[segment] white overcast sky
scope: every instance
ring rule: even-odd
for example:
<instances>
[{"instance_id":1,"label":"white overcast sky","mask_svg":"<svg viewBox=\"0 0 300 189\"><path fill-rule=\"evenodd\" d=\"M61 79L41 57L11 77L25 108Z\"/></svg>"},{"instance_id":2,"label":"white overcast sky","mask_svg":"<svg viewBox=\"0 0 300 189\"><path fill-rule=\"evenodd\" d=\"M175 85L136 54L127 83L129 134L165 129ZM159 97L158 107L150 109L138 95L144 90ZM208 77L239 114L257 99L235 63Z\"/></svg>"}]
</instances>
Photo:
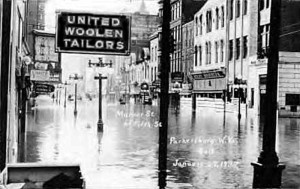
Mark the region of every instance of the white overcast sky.
<instances>
[{"instance_id":1,"label":"white overcast sky","mask_svg":"<svg viewBox=\"0 0 300 189\"><path fill-rule=\"evenodd\" d=\"M55 10L60 9L68 10L83 11L89 11L103 13L109 13L132 12L136 12L139 8L141 4L142 0L128 0L50 0L46 5L45 9L46 13L46 27L50 30L54 30L55 26ZM151 14L155 14L155 16L158 12L158 7L157 0L144 0L146 6L146 10Z\"/></svg>"}]
</instances>

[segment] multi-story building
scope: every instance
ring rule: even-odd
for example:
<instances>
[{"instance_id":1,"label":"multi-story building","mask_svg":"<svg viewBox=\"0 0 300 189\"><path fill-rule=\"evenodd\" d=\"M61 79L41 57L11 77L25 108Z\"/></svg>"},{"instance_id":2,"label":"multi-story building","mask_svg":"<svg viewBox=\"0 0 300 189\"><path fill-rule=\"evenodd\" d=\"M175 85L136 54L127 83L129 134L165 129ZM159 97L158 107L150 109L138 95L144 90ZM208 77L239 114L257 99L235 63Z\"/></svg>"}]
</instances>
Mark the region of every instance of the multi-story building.
<instances>
[{"instance_id":1,"label":"multi-story building","mask_svg":"<svg viewBox=\"0 0 300 189\"><path fill-rule=\"evenodd\" d=\"M0 5L1 9L1 46L0 87L1 85L0 94L0 172L1 173L7 163L13 163L19 161L23 161L18 158L19 152L18 147L22 140L21 133L25 133L25 122L26 100L28 98L30 85L28 81L28 66L31 64L31 60L29 56L30 51L26 42L26 36L23 28L26 18L27 1L1 1Z\"/></svg>"},{"instance_id":2,"label":"multi-story building","mask_svg":"<svg viewBox=\"0 0 300 189\"><path fill-rule=\"evenodd\" d=\"M158 66L160 61L160 57L158 54L159 43L158 36L158 32L156 32L150 36L150 53L149 70L149 74L148 79L150 82L150 88L152 93L158 92L158 90L160 87L160 80L158 77Z\"/></svg>"},{"instance_id":3,"label":"multi-story building","mask_svg":"<svg viewBox=\"0 0 300 189\"><path fill-rule=\"evenodd\" d=\"M184 67L183 60L183 39L183 29L183 25L193 20L194 14L205 4L206 0L171 0L171 17L170 24L171 36L173 37L174 41L174 50L175 51L171 52L170 59L170 68L171 82L170 87L172 88L173 84L177 82L181 83L183 82L183 78L187 75L186 70Z\"/></svg>"},{"instance_id":4,"label":"multi-story building","mask_svg":"<svg viewBox=\"0 0 300 189\"><path fill-rule=\"evenodd\" d=\"M150 84L151 76L150 55L150 37L155 31L156 33L159 23L159 19L157 15L151 15L146 11L146 7L144 1L142 1L139 11L132 14L130 14L131 18L131 52L130 56L125 57L121 56L115 58L116 66L115 65L116 80L120 81L117 87L123 86L116 91L126 92L133 94L139 93L140 83L146 82Z\"/></svg>"},{"instance_id":5,"label":"multi-story building","mask_svg":"<svg viewBox=\"0 0 300 189\"><path fill-rule=\"evenodd\" d=\"M194 24L194 53L193 78L194 78L193 85L193 93L199 94L196 96L213 96L220 97L223 91L226 87L225 67L226 57L226 47L225 49L226 41L226 1L211 0L206 3L195 15Z\"/></svg>"},{"instance_id":6,"label":"multi-story building","mask_svg":"<svg viewBox=\"0 0 300 189\"><path fill-rule=\"evenodd\" d=\"M159 58L158 53L158 44L159 46L158 39L158 32L156 32L150 36L150 56L149 71L148 80L151 82L153 82L157 80L157 74Z\"/></svg>"},{"instance_id":7,"label":"multi-story building","mask_svg":"<svg viewBox=\"0 0 300 189\"><path fill-rule=\"evenodd\" d=\"M26 23L26 27L25 31L27 36L28 46L29 44L30 49L34 49L34 37L33 30L44 30L45 28L45 6L47 2L47 0L27 0L27 5L28 11L26 11L26 15L27 19Z\"/></svg>"},{"instance_id":8,"label":"multi-story building","mask_svg":"<svg viewBox=\"0 0 300 189\"><path fill-rule=\"evenodd\" d=\"M252 1L242 0L232 0L228 1L224 0L209 0L195 15L194 23L195 53L193 76L194 80L193 85L193 92L200 96L215 97L220 98L224 90L228 89L229 95L234 98L238 98L238 88L242 88L243 100L245 102L246 84L249 60L249 46L251 46L251 41L249 41L249 37L257 32L249 29L251 17L249 9L256 3ZM244 82L236 83L237 79Z\"/></svg>"},{"instance_id":9,"label":"multi-story building","mask_svg":"<svg viewBox=\"0 0 300 189\"><path fill-rule=\"evenodd\" d=\"M279 116L299 116L300 114L298 110L300 105L299 101L300 97L300 84L299 79L300 67L299 63L300 61L300 45L299 43L300 35L299 31L300 27L299 23L300 21L300 17L294 16L300 12L300 2L295 0L290 1L286 0L282 0L281 11L281 15L279 49L279 70L278 100ZM251 61L249 65L248 95L249 110L257 114L262 114L265 105L266 91L267 67L268 60L267 58L269 46L270 28L270 18L271 0L262 0L257 2L255 7L252 8L253 12L258 12L258 14L253 14L251 26L251 30L257 31L256 35L251 36L250 40L258 42L252 46L257 53L250 54Z\"/></svg>"},{"instance_id":10,"label":"multi-story building","mask_svg":"<svg viewBox=\"0 0 300 189\"><path fill-rule=\"evenodd\" d=\"M194 80L193 85L193 92L199 96L214 97L222 97L222 91L227 89L228 93L229 99L241 97L243 103L247 103L249 108L259 114L264 107L266 89L267 59L269 44L271 0L252 1L244 0L228 0L221 1L213 0L209 0L195 16L194 24L195 50L194 70L193 75ZM299 71L297 62L299 58L300 47L299 40L294 40L300 37L298 32L299 28L299 18L292 16L300 11L300 7L299 2L283 0L281 11L281 30L279 48L280 52L279 73L279 99L278 103L280 115L298 115L297 110L300 104L290 99L298 99L299 90L297 80ZM242 92L237 92L240 87Z\"/></svg>"},{"instance_id":11,"label":"multi-story building","mask_svg":"<svg viewBox=\"0 0 300 189\"><path fill-rule=\"evenodd\" d=\"M184 76L183 80L182 93L189 96L191 94L191 90L192 77L191 75L193 67L194 61L194 22L193 20L183 25L182 30L182 61Z\"/></svg>"}]
</instances>

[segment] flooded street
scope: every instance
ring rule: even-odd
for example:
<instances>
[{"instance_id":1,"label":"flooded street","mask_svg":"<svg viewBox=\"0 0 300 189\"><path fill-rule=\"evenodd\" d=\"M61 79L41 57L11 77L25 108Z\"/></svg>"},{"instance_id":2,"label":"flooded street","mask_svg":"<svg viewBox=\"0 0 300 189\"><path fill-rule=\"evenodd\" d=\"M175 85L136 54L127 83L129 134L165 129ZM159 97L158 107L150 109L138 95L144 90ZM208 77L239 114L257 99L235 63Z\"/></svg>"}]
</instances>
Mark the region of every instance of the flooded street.
<instances>
[{"instance_id":1,"label":"flooded street","mask_svg":"<svg viewBox=\"0 0 300 189\"><path fill-rule=\"evenodd\" d=\"M150 106L132 102L122 105L103 99L103 114L104 130L103 134L97 134L98 108L98 100L78 102L78 114L74 117L74 101L69 101L64 109L63 103L57 104L45 95L36 100L37 106L27 113L27 121L26 136L23 142L24 149L20 154L20 162L51 162L80 163L83 174L88 188L157 188L158 178L158 146L159 108L156 101ZM256 162L261 150L262 138L262 129L258 124L258 118L248 113L247 120L243 115L240 128L237 124L237 113L228 111L224 120L223 110L198 106L196 113L192 113L191 106L182 103L179 110L175 110L171 104L169 111L168 169L167 188L220 188L252 188L253 168L250 163ZM300 119L279 119L279 125L277 131L277 143L276 150L280 161L287 166L283 172L282 188L295 188L299 187L300 164L299 160L300 146Z\"/></svg>"}]
</instances>

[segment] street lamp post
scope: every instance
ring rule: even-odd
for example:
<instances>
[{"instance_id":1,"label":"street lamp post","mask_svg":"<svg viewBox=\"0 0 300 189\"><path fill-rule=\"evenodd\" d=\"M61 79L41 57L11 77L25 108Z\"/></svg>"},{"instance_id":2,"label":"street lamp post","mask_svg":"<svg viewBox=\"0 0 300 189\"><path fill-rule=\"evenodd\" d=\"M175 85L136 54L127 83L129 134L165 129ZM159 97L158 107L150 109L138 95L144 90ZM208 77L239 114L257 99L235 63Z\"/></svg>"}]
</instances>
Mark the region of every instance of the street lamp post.
<instances>
[{"instance_id":1,"label":"street lamp post","mask_svg":"<svg viewBox=\"0 0 300 189\"><path fill-rule=\"evenodd\" d=\"M57 87L58 91L57 89L56 95L57 93L56 99L57 97L56 101L59 105L60 104L61 98L61 89L63 88L61 84L58 84Z\"/></svg>"},{"instance_id":2,"label":"street lamp post","mask_svg":"<svg viewBox=\"0 0 300 189\"><path fill-rule=\"evenodd\" d=\"M242 82L242 78L239 74L239 76L237 76L235 80L235 84L238 84L238 126L240 126L241 114L241 88L240 86Z\"/></svg>"},{"instance_id":3,"label":"street lamp post","mask_svg":"<svg viewBox=\"0 0 300 189\"><path fill-rule=\"evenodd\" d=\"M103 125L102 114L102 79L107 79L107 77L102 77L102 74L99 74L98 78L97 76L94 78L99 80L99 106L98 117L97 128L98 132L103 132L103 127L104 123Z\"/></svg>"},{"instance_id":4,"label":"street lamp post","mask_svg":"<svg viewBox=\"0 0 300 189\"><path fill-rule=\"evenodd\" d=\"M106 79L109 77L103 77L101 73L99 73L99 75L94 78L99 80L99 107L98 114L97 131L99 132L103 132L103 125L104 125L102 117L102 79ZM108 63L104 63L102 62L102 58L99 58L99 62L95 63L92 63L90 59L88 63L90 68L93 65L97 67L104 67L109 66L111 69L112 65L112 61L111 61Z\"/></svg>"},{"instance_id":5,"label":"street lamp post","mask_svg":"<svg viewBox=\"0 0 300 189\"><path fill-rule=\"evenodd\" d=\"M58 103L59 93L57 89L56 92L56 103Z\"/></svg>"},{"instance_id":6,"label":"street lamp post","mask_svg":"<svg viewBox=\"0 0 300 189\"><path fill-rule=\"evenodd\" d=\"M67 94L67 85L69 85L66 80L64 84L65 88L64 86L65 90L64 99L64 108L66 108Z\"/></svg>"},{"instance_id":7,"label":"street lamp post","mask_svg":"<svg viewBox=\"0 0 300 189\"><path fill-rule=\"evenodd\" d=\"M74 110L74 114L77 115L77 82L75 82L75 103Z\"/></svg>"},{"instance_id":8,"label":"street lamp post","mask_svg":"<svg viewBox=\"0 0 300 189\"><path fill-rule=\"evenodd\" d=\"M66 103L67 89L65 84L65 93L64 104L64 108L66 108Z\"/></svg>"},{"instance_id":9,"label":"street lamp post","mask_svg":"<svg viewBox=\"0 0 300 189\"><path fill-rule=\"evenodd\" d=\"M74 115L77 115L77 82L78 80L84 78L82 76L78 76L77 72L76 74L73 75L75 76L70 75L69 78L70 79L76 80L75 81L75 102L74 111Z\"/></svg>"}]
</instances>

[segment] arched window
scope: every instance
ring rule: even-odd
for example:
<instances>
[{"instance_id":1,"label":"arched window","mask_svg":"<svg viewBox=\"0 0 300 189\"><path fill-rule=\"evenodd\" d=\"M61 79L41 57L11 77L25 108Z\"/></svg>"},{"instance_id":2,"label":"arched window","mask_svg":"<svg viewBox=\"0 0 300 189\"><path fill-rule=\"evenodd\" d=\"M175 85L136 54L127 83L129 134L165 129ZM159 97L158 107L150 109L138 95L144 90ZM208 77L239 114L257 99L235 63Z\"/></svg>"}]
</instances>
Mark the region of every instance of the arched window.
<instances>
[{"instance_id":1,"label":"arched window","mask_svg":"<svg viewBox=\"0 0 300 189\"><path fill-rule=\"evenodd\" d=\"M172 4L171 9L171 21L174 20L174 6Z\"/></svg>"},{"instance_id":2,"label":"arched window","mask_svg":"<svg viewBox=\"0 0 300 189\"><path fill-rule=\"evenodd\" d=\"M211 64L211 42L209 42L208 45L208 53L209 57L208 55L209 60L208 58L209 64Z\"/></svg>"},{"instance_id":3,"label":"arched window","mask_svg":"<svg viewBox=\"0 0 300 189\"><path fill-rule=\"evenodd\" d=\"M219 10L220 9L216 8L216 31L219 27Z\"/></svg>"},{"instance_id":4,"label":"arched window","mask_svg":"<svg viewBox=\"0 0 300 189\"><path fill-rule=\"evenodd\" d=\"M229 9L229 20L232 20L233 18L233 0L230 0Z\"/></svg>"},{"instance_id":5,"label":"arched window","mask_svg":"<svg viewBox=\"0 0 300 189\"><path fill-rule=\"evenodd\" d=\"M215 43L215 63L218 63L218 59L219 51L218 53L219 47L217 40Z\"/></svg>"},{"instance_id":6,"label":"arched window","mask_svg":"<svg viewBox=\"0 0 300 189\"><path fill-rule=\"evenodd\" d=\"M240 17L240 0L237 0L236 3L236 18Z\"/></svg>"},{"instance_id":7,"label":"arched window","mask_svg":"<svg viewBox=\"0 0 300 189\"><path fill-rule=\"evenodd\" d=\"M220 51L221 49L220 58L220 62L223 62L224 58L224 44L223 40L221 40L220 45Z\"/></svg>"},{"instance_id":8,"label":"arched window","mask_svg":"<svg viewBox=\"0 0 300 189\"><path fill-rule=\"evenodd\" d=\"M195 26L195 34L197 37L198 33L198 17L196 17Z\"/></svg>"},{"instance_id":9,"label":"arched window","mask_svg":"<svg viewBox=\"0 0 300 189\"><path fill-rule=\"evenodd\" d=\"M233 56L233 40L229 40L229 53L228 57L229 55L229 60L232 60Z\"/></svg>"},{"instance_id":10,"label":"arched window","mask_svg":"<svg viewBox=\"0 0 300 189\"><path fill-rule=\"evenodd\" d=\"M224 8L222 5L221 10L221 26L223 29L224 25Z\"/></svg>"},{"instance_id":11,"label":"arched window","mask_svg":"<svg viewBox=\"0 0 300 189\"><path fill-rule=\"evenodd\" d=\"M202 50L201 46L198 47L199 57L199 64L201 67L202 63Z\"/></svg>"},{"instance_id":12,"label":"arched window","mask_svg":"<svg viewBox=\"0 0 300 189\"><path fill-rule=\"evenodd\" d=\"M154 75L153 70L154 72L153 67L151 67L151 82L152 82L154 77L152 76Z\"/></svg>"},{"instance_id":13,"label":"arched window","mask_svg":"<svg viewBox=\"0 0 300 189\"><path fill-rule=\"evenodd\" d=\"M212 31L212 15L211 11L207 11L206 16L206 29L207 33Z\"/></svg>"},{"instance_id":14,"label":"arched window","mask_svg":"<svg viewBox=\"0 0 300 189\"><path fill-rule=\"evenodd\" d=\"M260 0L259 4L260 8L260 10L263 10L264 8L264 1L266 0Z\"/></svg>"},{"instance_id":15,"label":"arched window","mask_svg":"<svg viewBox=\"0 0 300 189\"><path fill-rule=\"evenodd\" d=\"M209 59L208 54L209 56L208 49L208 43L206 42L205 52L206 58L205 56L206 64L208 64L208 57Z\"/></svg>"},{"instance_id":16,"label":"arched window","mask_svg":"<svg viewBox=\"0 0 300 189\"><path fill-rule=\"evenodd\" d=\"M246 15L248 10L247 11L248 7L248 1L246 0L244 0L243 7L243 15Z\"/></svg>"},{"instance_id":17,"label":"arched window","mask_svg":"<svg viewBox=\"0 0 300 189\"><path fill-rule=\"evenodd\" d=\"M248 53L248 38L249 37L245 36L243 38L243 58L246 58Z\"/></svg>"},{"instance_id":18,"label":"arched window","mask_svg":"<svg viewBox=\"0 0 300 189\"><path fill-rule=\"evenodd\" d=\"M199 20L199 25L200 35L202 35L202 15L200 15Z\"/></svg>"},{"instance_id":19,"label":"arched window","mask_svg":"<svg viewBox=\"0 0 300 189\"><path fill-rule=\"evenodd\" d=\"M240 58L240 48L241 50L240 45L241 47L240 42L240 38L238 38L237 37L236 42L235 46L236 44L236 49L235 58L238 59Z\"/></svg>"},{"instance_id":20,"label":"arched window","mask_svg":"<svg viewBox=\"0 0 300 189\"><path fill-rule=\"evenodd\" d=\"M178 17L178 7L176 3L175 6L175 19L174 17L175 21Z\"/></svg>"},{"instance_id":21,"label":"arched window","mask_svg":"<svg viewBox=\"0 0 300 189\"><path fill-rule=\"evenodd\" d=\"M194 57L195 64L193 65L197 66L197 57L198 59L197 55L198 55L197 49L198 51L197 46L195 46L194 50L195 49L194 51L196 52L194 52L195 58Z\"/></svg>"}]
</instances>

